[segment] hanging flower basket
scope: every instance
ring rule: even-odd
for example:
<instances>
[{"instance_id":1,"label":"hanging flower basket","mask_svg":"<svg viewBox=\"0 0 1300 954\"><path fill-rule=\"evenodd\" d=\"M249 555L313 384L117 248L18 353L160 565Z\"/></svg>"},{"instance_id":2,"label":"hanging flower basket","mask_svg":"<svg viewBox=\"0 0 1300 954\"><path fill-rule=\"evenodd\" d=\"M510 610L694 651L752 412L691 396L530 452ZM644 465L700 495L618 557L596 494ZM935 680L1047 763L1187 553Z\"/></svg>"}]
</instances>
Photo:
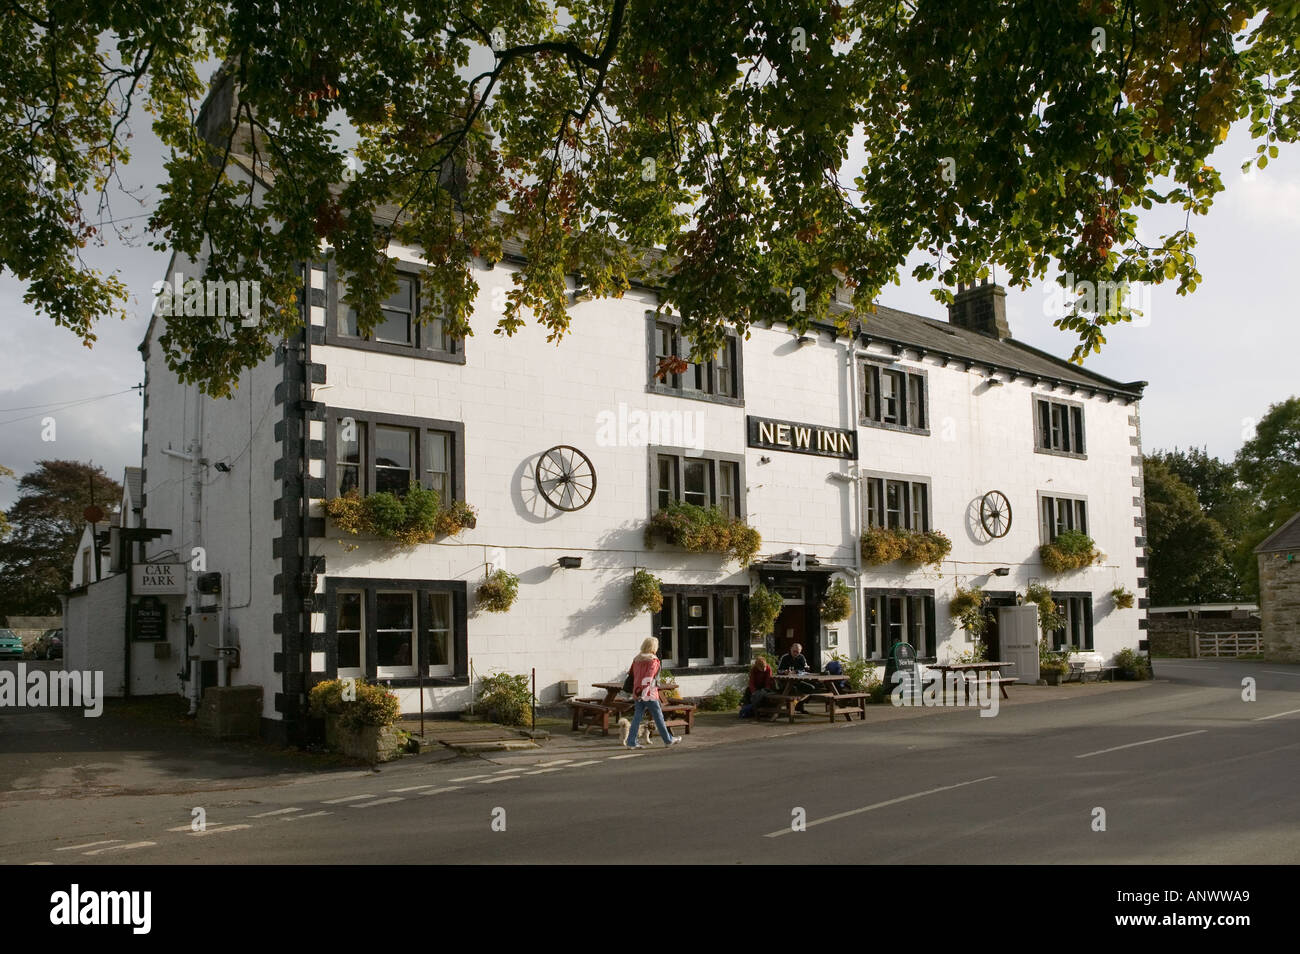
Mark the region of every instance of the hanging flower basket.
<instances>
[{"instance_id":1,"label":"hanging flower basket","mask_svg":"<svg viewBox=\"0 0 1300 954\"><path fill-rule=\"evenodd\" d=\"M631 587L630 606L635 612L644 612L657 613L662 609L663 597L660 580L652 574L646 570L638 569L634 574Z\"/></svg>"},{"instance_id":2,"label":"hanging flower basket","mask_svg":"<svg viewBox=\"0 0 1300 954\"><path fill-rule=\"evenodd\" d=\"M780 594L759 584L750 595L749 608L751 635L757 638L764 638L772 632L776 619L780 612L784 602Z\"/></svg>"},{"instance_id":3,"label":"hanging flower basket","mask_svg":"<svg viewBox=\"0 0 1300 954\"><path fill-rule=\"evenodd\" d=\"M837 578L831 582L823 598L820 609L822 623L837 623L847 618L851 611L851 589L844 580Z\"/></svg>"},{"instance_id":4,"label":"hanging flower basket","mask_svg":"<svg viewBox=\"0 0 1300 954\"><path fill-rule=\"evenodd\" d=\"M1035 604L1038 610L1039 629L1048 632L1053 632L1065 625L1065 618L1059 605L1055 602L1049 589L1041 584L1030 584L1022 598L1022 604Z\"/></svg>"},{"instance_id":5,"label":"hanging flower basket","mask_svg":"<svg viewBox=\"0 0 1300 954\"><path fill-rule=\"evenodd\" d=\"M1111 591L1111 595L1117 609L1128 609L1133 607L1135 602L1135 596L1133 592L1122 586L1118 586Z\"/></svg>"},{"instance_id":6,"label":"hanging flower basket","mask_svg":"<svg viewBox=\"0 0 1300 954\"><path fill-rule=\"evenodd\" d=\"M476 591L476 599L479 608L487 612L501 613L508 612L518 597L519 578L502 569L497 569L487 576L479 585Z\"/></svg>"},{"instance_id":7,"label":"hanging flower basket","mask_svg":"<svg viewBox=\"0 0 1300 954\"><path fill-rule=\"evenodd\" d=\"M949 612L951 617L959 622L962 629L978 640L987 629L988 619L985 610L988 597L979 586L966 589L959 586L949 604Z\"/></svg>"}]
</instances>

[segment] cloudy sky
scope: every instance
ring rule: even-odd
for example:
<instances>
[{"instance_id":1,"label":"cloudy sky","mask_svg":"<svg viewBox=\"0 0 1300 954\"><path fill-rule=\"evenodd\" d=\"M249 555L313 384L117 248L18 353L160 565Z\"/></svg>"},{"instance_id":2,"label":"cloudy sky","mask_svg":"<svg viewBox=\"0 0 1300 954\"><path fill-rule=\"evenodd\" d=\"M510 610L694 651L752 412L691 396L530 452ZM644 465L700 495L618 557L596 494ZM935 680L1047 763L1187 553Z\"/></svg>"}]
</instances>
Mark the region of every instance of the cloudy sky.
<instances>
[{"instance_id":1,"label":"cloudy sky","mask_svg":"<svg viewBox=\"0 0 1300 954\"><path fill-rule=\"evenodd\" d=\"M1190 297L1178 297L1168 285L1151 290L1143 321L1113 329L1101 354L1089 357L1086 366L1119 381L1149 381L1142 410L1144 450L1204 445L1214 455L1231 458L1269 405L1300 392L1296 358L1300 353L1300 297L1289 290L1300 233L1300 149L1287 149L1264 170L1243 178L1238 169L1255 148L1238 126L1212 159L1228 186L1208 216L1193 222L1203 283ZM134 158L124 177L128 186L139 188L139 200L117 196L112 213L123 233L108 235L105 247L87 249L87 261L106 270L119 272L133 293L130 319L101 321L91 349L23 303L24 286L10 275L0 276L0 300L7 340L0 363L0 462L21 474L42 458L91 460L119 480L124 466L139 463L141 424L140 392L127 390L143 380L138 346L145 330L153 283L163 277L168 258L148 247L142 224L157 197L162 165L157 142L147 128L135 128ZM1051 326L1054 285L1007 292L1012 335L1046 351L1068 357L1075 339ZM903 276L901 287L886 288L881 303L935 317L946 314L927 288ZM1181 214L1156 212L1143 222L1143 236L1150 238L1181 226ZM15 494L12 481L0 482L0 506L9 506Z\"/></svg>"}]
</instances>

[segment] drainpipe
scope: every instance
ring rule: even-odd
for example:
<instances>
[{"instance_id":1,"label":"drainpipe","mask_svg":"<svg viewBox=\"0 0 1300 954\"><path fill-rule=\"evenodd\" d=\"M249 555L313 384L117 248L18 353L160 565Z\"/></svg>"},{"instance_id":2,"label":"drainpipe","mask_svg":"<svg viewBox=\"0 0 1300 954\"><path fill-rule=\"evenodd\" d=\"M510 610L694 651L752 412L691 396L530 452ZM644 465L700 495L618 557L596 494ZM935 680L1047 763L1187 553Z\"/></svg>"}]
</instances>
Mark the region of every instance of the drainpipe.
<instances>
[{"instance_id":1,"label":"drainpipe","mask_svg":"<svg viewBox=\"0 0 1300 954\"><path fill-rule=\"evenodd\" d=\"M853 546L855 573L852 602L857 623L853 640L861 654L859 658L866 659L866 652L864 600L861 593L863 568L860 540L862 535L861 462L862 449L859 440L855 439L859 460L852 465L854 479L850 485L852 495L851 508L853 532ZM847 397L849 410L849 426L859 438L858 417L858 400L856 366L856 336L851 336L846 346ZM863 634L859 644L858 634Z\"/></svg>"},{"instance_id":2,"label":"drainpipe","mask_svg":"<svg viewBox=\"0 0 1300 954\"><path fill-rule=\"evenodd\" d=\"M300 528L301 562L299 569L299 578L302 589L301 610L301 649L299 657L299 672L304 689L306 680L310 673L312 618L315 600L313 588L305 585L314 581L310 548L310 496L309 492L311 428L313 401L311 375L311 309L307 308L302 335L301 364L302 381L300 406L302 417L302 441L300 447L300 461L302 480L300 496L301 515ZM307 285L311 284L310 262L306 270ZM301 715L298 721L298 731L302 733L303 725ZM300 705L307 700L304 694L298 700Z\"/></svg>"}]
</instances>

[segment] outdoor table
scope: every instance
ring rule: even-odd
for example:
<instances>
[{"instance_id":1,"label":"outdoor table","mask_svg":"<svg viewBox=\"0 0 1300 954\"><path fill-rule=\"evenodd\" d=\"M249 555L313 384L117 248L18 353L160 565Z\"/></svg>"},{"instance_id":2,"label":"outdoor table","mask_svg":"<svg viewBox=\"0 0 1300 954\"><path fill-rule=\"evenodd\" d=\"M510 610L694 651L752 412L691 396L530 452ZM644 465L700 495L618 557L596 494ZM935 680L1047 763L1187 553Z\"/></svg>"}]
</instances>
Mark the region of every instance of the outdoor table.
<instances>
[{"instance_id":1,"label":"outdoor table","mask_svg":"<svg viewBox=\"0 0 1300 954\"><path fill-rule=\"evenodd\" d=\"M768 698L785 704L790 721L794 722L794 706L817 694L800 691L796 688L799 683L818 683L824 685L824 694L835 696L842 695L839 683L847 683L848 677L842 674L838 675L812 672L801 673L795 672L774 673L772 677L778 688L778 692ZM828 712L833 720L835 708L834 703L827 699ZM775 721L780 714L779 709L772 714L770 721Z\"/></svg>"},{"instance_id":2,"label":"outdoor table","mask_svg":"<svg viewBox=\"0 0 1300 954\"><path fill-rule=\"evenodd\" d=\"M592 683L595 688L604 690L606 694L600 704L626 710L633 708L636 699L619 699L618 697L623 688L623 682ZM661 693L670 693L678 689L676 682L669 684L659 684L658 688Z\"/></svg>"},{"instance_id":3,"label":"outdoor table","mask_svg":"<svg viewBox=\"0 0 1300 954\"><path fill-rule=\"evenodd\" d=\"M964 676L968 674L975 674L978 679L978 674L982 672L995 673L994 677L997 681L1003 698L1009 698L1006 689L1006 685L1016 682L1016 678L1002 678L999 672L1005 668L1014 668L1014 663L1003 661L986 661L984 662L940 664L927 665L927 668L940 673L941 685L941 698L946 700L946 675L949 671Z\"/></svg>"},{"instance_id":4,"label":"outdoor table","mask_svg":"<svg viewBox=\"0 0 1300 954\"><path fill-rule=\"evenodd\" d=\"M635 699L630 697L618 698L624 686L621 682L592 683L594 687L605 691L604 699L580 699L570 700L569 704L573 711L573 730L598 725L608 736L610 716L624 716L635 708ZM666 725L671 728L682 727L689 736L692 729L695 706L681 702L676 703L661 699L661 707ZM677 683L658 684L659 691L664 694L677 690Z\"/></svg>"}]
</instances>

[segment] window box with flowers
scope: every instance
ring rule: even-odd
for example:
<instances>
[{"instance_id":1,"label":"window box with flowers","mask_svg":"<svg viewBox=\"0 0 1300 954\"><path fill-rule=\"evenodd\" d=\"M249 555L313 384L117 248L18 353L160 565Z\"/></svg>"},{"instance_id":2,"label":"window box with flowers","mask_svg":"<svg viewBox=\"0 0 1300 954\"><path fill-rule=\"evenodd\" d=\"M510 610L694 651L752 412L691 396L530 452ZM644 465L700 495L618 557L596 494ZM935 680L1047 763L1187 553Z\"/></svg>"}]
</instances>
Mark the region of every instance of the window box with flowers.
<instances>
[{"instance_id":1,"label":"window box with flowers","mask_svg":"<svg viewBox=\"0 0 1300 954\"><path fill-rule=\"evenodd\" d=\"M476 510L462 500L452 500L446 507L442 506L439 493L413 483L404 495L383 491L363 497L354 489L339 497L328 499L323 503L324 511L336 527L350 535L375 537L406 547L432 542L441 536L454 536L476 526Z\"/></svg>"},{"instance_id":2,"label":"window box with flowers","mask_svg":"<svg viewBox=\"0 0 1300 954\"><path fill-rule=\"evenodd\" d=\"M727 554L744 566L750 565L761 546L761 537L758 531L739 518L730 516L715 506L704 507L679 501L661 509L652 515L646 528L645 537L647 547L652 547L655 538L660 537L670 544L697 553L714 553Z\"/></svg>"},{"instance_id":3,"label":"window box with flowers","mask_svg":"<svg viewBox=\"0 0 1300 954\"><path fill-rule=\"evenodd\" d=\"M1058 574L1086 568L1102 557L1092 538L1087 534L1078 530L1064 530L1057 534L1054 540L1040 547L1040 557L1046 569Z\"/></svg>"},{"instance_id":4,"label":"window box with flowers","mask_svg":"<svg viewBox=\"0 0 1300 954\"><path fill-rule=\"evenodd\" d=\"M872 527L863 532L860 543L862 558L870 565L880 565L900 560L917 565L940 565L952 550L951 540L941 531L927 531L896 528Z\"/></svg>"}]
</instances>

